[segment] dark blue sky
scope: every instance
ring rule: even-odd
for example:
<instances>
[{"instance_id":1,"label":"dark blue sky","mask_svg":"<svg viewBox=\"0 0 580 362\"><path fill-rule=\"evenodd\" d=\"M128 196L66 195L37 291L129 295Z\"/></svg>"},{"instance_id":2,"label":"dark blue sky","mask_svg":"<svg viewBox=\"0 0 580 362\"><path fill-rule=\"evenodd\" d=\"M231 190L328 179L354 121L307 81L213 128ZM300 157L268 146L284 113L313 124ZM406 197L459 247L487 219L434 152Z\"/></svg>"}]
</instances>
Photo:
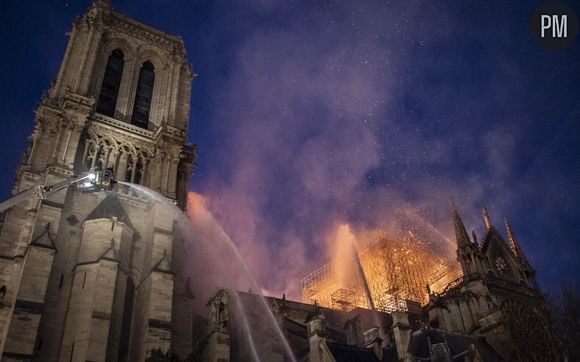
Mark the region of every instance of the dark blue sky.
<instances>
[{"instance_id":1,"label":"dark blue sky","mask_svg":"<svg viewBox=\"0 0 580 362\"><path fill-rule=\"evenodd\" d=\"M454 197L469 228L482 234L481 206L487 205L494 223L500 229L506 215L536 270L542 287L548 290L563 282L579 283L580 231L580 39L564 51L550 52L539 48L529 34L529 21L538 1L275 1L270 0L194 1L158 0L154 1L115 1L115 8L126 15L170 33L182 36L198 76L193 83L190 140L199 145L198 167L189 188L208 197L211 209L235 240L268 290L283 290L325 259L328 235L338 223L349 222L356 230L383 228L395 234L412 229L446 247L452 232L449 199ZM0 196L6 199L12 186L15 171L33 127L33 111L59 69L73 19L85 11L90 1L39 1L3 1L0 13L0 34L2 41L0 104L2 144ZM579 4L569 3L579 13Z\"/></svg>"}]
</instances>

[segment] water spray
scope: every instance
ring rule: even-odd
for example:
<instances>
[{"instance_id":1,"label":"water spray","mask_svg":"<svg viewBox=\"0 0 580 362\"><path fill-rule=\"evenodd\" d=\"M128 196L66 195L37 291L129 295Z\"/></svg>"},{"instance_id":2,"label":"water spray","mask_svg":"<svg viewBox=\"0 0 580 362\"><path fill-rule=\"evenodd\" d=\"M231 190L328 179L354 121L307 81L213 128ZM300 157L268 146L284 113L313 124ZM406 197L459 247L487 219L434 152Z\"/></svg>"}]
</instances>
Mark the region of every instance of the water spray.
<instances>
[{"instance_id":1,"label":"water spray","mask_svg":"<svg viewBox=\"0 0 580 362\"><path fill-rule=\"evenodd\" d=\"M240 313L245 334L248 340L248 344L250 348L252 354L253 360L257 362L262 362L258 355L254 338L253 337L252 330L250 329L248 320L246 317L247 313L240 299L238 292L232 289L232 297L235 301L236 307Z\"/></svg>"},{"instance_id":2,"label":"water spray","mask_svg":"<svg viewBox=\"0 0 580 362\"><path fill-rule=\"evenodd\" d=\"M186 222L191 225L190 221L180 209L169 199L155 191L147 187L141 185L119 181L118 183L134 189L134 190L139 191L152 199L156 200L166 205L173 210L174 215L179 219ZM220 236L218 239L223 242L228 249L232 252L242 267L246 276L254 289L258 291L262 290L259 286L248 265L231 239L220 226L219 228ZM257 294L261 303L260 303L265 310L268 317L273 326L276 333L282 342L287 356L291 362L297 362L296 358L290 346L286 337L282 331L272 311L265 298L262 294Z\"/></svg>"},{"instance_id":3,"label":"water spray","mask_svg":"<svg viewBox=\"0 0 580 362\"><path fill-rule=\"evenodd\" d=\"M362 266L358 253L354 244L355 243L352 243L352 247L353 257L354 257L358 272L362 282L369 304L371 310L375 311L375 306L370 290L367 279Z\"/></svg>"}]
</instances>

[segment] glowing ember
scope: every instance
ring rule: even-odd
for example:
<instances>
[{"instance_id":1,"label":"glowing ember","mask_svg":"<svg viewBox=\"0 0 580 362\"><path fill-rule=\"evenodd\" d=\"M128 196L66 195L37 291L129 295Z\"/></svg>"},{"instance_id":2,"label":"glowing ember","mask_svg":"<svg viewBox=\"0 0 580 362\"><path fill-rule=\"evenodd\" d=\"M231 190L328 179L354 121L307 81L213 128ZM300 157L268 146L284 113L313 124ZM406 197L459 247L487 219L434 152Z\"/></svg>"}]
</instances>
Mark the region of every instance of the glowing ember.
<instances>
[{"instance_id":1,"label":"glowing ember","mask_svg":"<svg viewBox=\"0 0 580 362\"><path fill-rule=\"evenodd\" d=\"M428 289L435 293L442 292L449 283L461 276L460 268L454 260L440 255L429 249L426 244L415 239L412 234L403 240L394 240L381 233L375 235L364 245L358 244L360 264L365 276L358 272L355 251L356 239L348 227L344 225L338 229L332 262L318 269L302 280L302 300L311 304L315 301L320 305L334 309L349 310L356 307L369 308L370 304L365 290L363 277L365 277L376 309L387 312L395 310L407 310L428 303Z\"/></svg>"}]
</instances>

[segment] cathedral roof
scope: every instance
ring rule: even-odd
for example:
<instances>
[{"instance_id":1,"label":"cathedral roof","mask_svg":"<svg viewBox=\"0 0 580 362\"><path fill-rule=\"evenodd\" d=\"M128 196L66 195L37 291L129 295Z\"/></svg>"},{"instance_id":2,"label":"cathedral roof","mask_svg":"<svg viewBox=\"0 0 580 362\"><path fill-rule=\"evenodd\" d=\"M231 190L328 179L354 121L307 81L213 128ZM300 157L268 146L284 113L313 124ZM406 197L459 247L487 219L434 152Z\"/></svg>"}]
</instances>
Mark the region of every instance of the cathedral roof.
<instances>
[{"instance_id":1,"label":"cathedral roof","mask_svg":"<svg viewBox=\"0 0 580 362\"><path fill-rule=\"evenodd\" d=\"M162 257L156 265L154 266L153 271L156 271L168 273L172 273L172 270L171 265L168 258L167 259L167 254L165 250L164 253Z\"/></svg>"},{"instance_id":2,"label":"cathedral roof","mask_svg":"<svg viewBox=\"0 0 580 362\"><path fill-rule=\"evenodd\" d=\"M115 249L115 240L111 238L111 243L110 245L102 254L97 260L105 259L114 261L118 261L119 259L117 253Z\"/></svg>"},{"instance_id":3,"label":"cathedral roof","mask_svg":"<svg viewBox=\"0 0 580 362\"><path fill-rule=\"evenodd\" d=\"M126 212L118 198L116 193L111 192L92 210L86 218L85 221L89 220L102 219L100 218L111 219L112 217L116 217L118 221L122 222L136 234L137 234L137 231Z\"/></svg>"},{"instance_id":4,"label":"cathedral roof","mask_svg":"<svg viewBox=\"0 0 580 362\"><path fill-rule=\"evenodd\" d=\"M503 238L499 232L493 226L489 229L488 229L483 239L482 240L482 246L481 248L484 253L489 249L491 245L495 243L499 243L503 246L507 246Z\"/></svg>"},{"instance_id":5,"label":"cathedral roof","mask_svg":"<svg viewBox=\"0 0 580 362\"><path fill-rule=\"evenodd\" d=\"M57 249L54 242L53 236L51 235L50 228L50 223L48 223L45 228L41 234L31 241L30 245L32 245L46 248L50 249L57 250Z\"/></svg>"}]
</instances>

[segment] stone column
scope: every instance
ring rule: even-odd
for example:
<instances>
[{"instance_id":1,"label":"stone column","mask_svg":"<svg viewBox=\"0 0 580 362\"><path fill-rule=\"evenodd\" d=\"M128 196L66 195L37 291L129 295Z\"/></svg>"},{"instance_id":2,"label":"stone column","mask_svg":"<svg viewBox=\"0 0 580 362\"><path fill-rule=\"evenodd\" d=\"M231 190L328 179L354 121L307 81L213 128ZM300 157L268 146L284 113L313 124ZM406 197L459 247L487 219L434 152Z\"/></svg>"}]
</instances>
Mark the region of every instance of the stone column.
<instances>
[{"instance_id":1,"label":"stone column","mask_svg":"<svg viewBox=\"0 0 580 362\"><path fill-rule=\"evenodd\" d=\"M62 131L62 127L59 120L56 126L52 129L48 129L48 133L52 135L54 131L56 135L55 143L53 145L52 152L50 160L51 163L55 163L57 160L58 152L60 148L61 144L61 140L63 132Z\"/></svg>"},{"instance_id":2,"label":"stone column","mask_svg":"<svg viewBox=\"0 0 580 362\"><path fill-rule=\"evenodd\" d=\"M207 360L213 362L223 361L227 362L230 361L230 348L231 344L230 325L230 299L229 292L222 290L208 302L209 310L208 330L215 331L209 338L207 346Z\"/></svg>"},{"instance_id":3,"label":"stone column","mask_svg":"<svg viewBox=\"0 0 580 362\"><path fill-rule=\"evenodd\" d=\"M147 179L148 165L149 161L147 158L143 157L141 158L142 166L142 172L141 181L140 183L145 186L148 186L148 177Z\"/></svg>"},{"instance_id":4,"label":"stone column","mask_svg":"<svg viewBox=\"0 0 580 362\"><path fill-rule=\"evenodd\" d=\"M326 342L326 336L325 327L326 323L325 318L320 311L314 311L307 321L307 325L309 342L309 347L310 351L309 356L309 362L325 362L323 349Z\"/></svg>"},{"instance_id":5,"label":"stone column","mask_svg":"<svg viewBox=\"0 0 580 362\"><path fill-rule=\"evenodd\" d=\"M409 321L409 317L406 313L394 311L392 312L393 322L392 330L397 350L399 354L399 359L404 359L407 353L408 347L410 340L412 330Z\"/></svg>"},{"instance_id":6,"label":"stone column","mask_svg":"<svg viewBox=\"0 0 580 362\"><path fill-rule=\"evenodd\" d=\"M85 141L85 145L82 158L81 160L83 169L86 166L87 162L87 156L89 156L89 151L92 146L92 140L88 139Z\"/></svg>"},{"instance_id":7,"label":"stone column","mask_svg":"<svg viewBox=\"0 0 580 362\"><path fill-rule=\"evenodd\" d=\"M118 167L116 171L115 170L116 178L116 179L120 181L125 181L126 177L127 170L128 164L128 157L129 155L125 152L121 152L120 156L119 157Z\"/></svg>"},{"instance_id":8,"label":"stone column","mask_svg":"<svg viewBox=\"0 0 580 362\"><path fill-rule=\"evenodd\" d=\"M23 272L18 290L18 294L15 304L16 308L14 312L6 340L4 352L9 353L32 357L35 352L36 341L42 312L42 307L44 306L49 277L52 269L56 249L52 244L33 243L28 248L25 259Z\"/></svg>"},{"instance_id":9,"label":"stone column","mask_svg":"<svg viewBox=\"0 0 580 362\"><path fill-rule=\"evenodd\" d=\"M91 163L91 168L94 168L96 165L97 160L100 149L100 146L95 142L92 148L94 149L94 152Z\"/></svg>"},{"instance_id":10,"label":"stone column","mask_svg":"<svg viewBox=\"0 0 580 362\"><path fill-rule=\"evenodd\" d=\"M129 162L129 163L131 167L130 174L130 182L133 183L134 183L136 168L137 165L136 156L132 156Z\"/></svg>"},{"instance_id":11,"label":"stone column","mask_svg":"<svg viewBox=\"0 0 580 362\"><path fill-rule=\"evenodd\" d=\"M112 148L110 153L109 156L109 160L106 166L111 165L114 167L115 176L116 175L118 159L120 154L120 152L118 149L114 148Z\"/></svg>"},{"instance_id":12,"label":"stone column","mask_svg":"<svg viewBox=\"0 0 580 362\"><path fill-rule=\"evenodd\" d=\"M82 75L84 71L83 67L86 61L89 50L92 44L90 43L93 41L95 28L93 24L88 24L90 22L86 21L80 24L79 28L82 28L83 42L79 44L81 48L77 51L76 58L74 73L74 77L71 79L72 81L71 89L76 93L80 93L80 86Z\"/></svg>"},{"instance_id":13,"label":"stone column","mask_svg":"<svg viewBox=\"0 0 580 362\"><path fill-rule=\"evenodd\" d=\"M179 160L179 156L172 155L169 160L168 181L168 196L174 198L176 197L177 168Z\"/></svg>"},{"instance_id":14,"label":"stone column","mask_svg":"<svg viewBox=\"0 0 580 362\"><path fill-rule=\"evenodd\" d=\"M136 63L136 57L127 56L125 53L125 60L124 69L118 96L116 108L120 114L118 118L122 118L122 120L130 123L130 114L132 110L129 108L133 101L130 96L134 97L133 87L136 86L136 81L134 76Z\"/></svg>"},{"instance_id":15,"label":"stone column","mask_svg":"<svg viewBox=\"0 0 580 362\"><path fill-rule=\"evenodd\" d=\"M375 327L363 332L365 343L365 347L371 348L377 357L378 360L381 361L383 360L383 349L382 344L383 340L380 337L380 331L379 327Z\"/></svg>"},{"instance_id":16,"label":"stone column","mask_svg":"<svg viewBox=\"0 0 580 362\"><path fill-rule=\"evenodd\" d=\"M90 41L91 43L86 52L86 57L83 63L81 77L78 84L78 89L79 93L84 95L88 95L90 86L91 80L95 73L95 64L100 44L101 44L102 30L102 26L99 24L95 24L91 30L91 37Z\"/></svg>"},{"instance_id":17,"label":"stone column","mask_svg":"<svg viewBox=\"0 0 580 362\"><path fill-rule=\"evenodd\" d=\"M57 95L58 91L61 87L64 75L66 71L69 67L71 55L74 51L73 49L76 42L78 31L78 26L76 22L73 27L64 57L64 58L54 85L51 91L51 97L55 97Z\"/></svg>"},{"instance_id":18,"label":"stone column","mask_svg":"<svg viewBox=\"0 0 580 362\"><path fill-rule=\"evenodd\" d=\"M161 114L162 107L162 103L165 99L163 95L167 93L163 89L164 85L162 79L165 72L155 66L154 71L154 81L153 88L152 97L150 105L149 118L149 124L153 123L156 125L160 125L163 118ZM151 127L148 128L151 129Z\"/></svg>"},{"instance_id":19,"label":"stone column","mask_svg":"<svg viewBox=\"0 0 580 362\"><path fill-rule=\"evenodd\" d=\"M68 126L67 128L63 127L62 132L66 134L65 135L63 141L57 146L59 146L58 157L58 163L65 165L65 162L68 148L71 140L71 136L73 128L74 127Z\"/></svg>"},{"instance_id":20,"label":"stone column","mask_svg":"<svg viewBox=\"0 0 580 362\"><path fill-rule=\"evenodd\" d=\"M175 125L176 112L178 100L179 80L180 76L181 68L179 64L179 59L173 58L172 66L171 71L172 69L171 78L171 96L169 100L171 102L168 106L168 118L169 124Z\"/></svg>"},{"instance_id":21,"label":"stone column","mask_svg":"<svg viewBox=\"0 0 580 362\"><path fill-rule=\"evenodd\" d=\"M161 158L157 155L153 161L153 162L152 168L151 183L150 187L156 191L160 191L160 176Z\"/></svg>"},{"instance_id":22,"label":"stone column","mask_svg":"<svg viewBox=\"0 0 580 362\"><path fill-rule=\"evenodd\" d=\"M36 150L37 147L38 137L39 139L38 135L37 130L35 130L32 135L31 140L32 138L32 143L30 151L28 155L27 163L30 163Z\"/></svg>"}]
</instances>

